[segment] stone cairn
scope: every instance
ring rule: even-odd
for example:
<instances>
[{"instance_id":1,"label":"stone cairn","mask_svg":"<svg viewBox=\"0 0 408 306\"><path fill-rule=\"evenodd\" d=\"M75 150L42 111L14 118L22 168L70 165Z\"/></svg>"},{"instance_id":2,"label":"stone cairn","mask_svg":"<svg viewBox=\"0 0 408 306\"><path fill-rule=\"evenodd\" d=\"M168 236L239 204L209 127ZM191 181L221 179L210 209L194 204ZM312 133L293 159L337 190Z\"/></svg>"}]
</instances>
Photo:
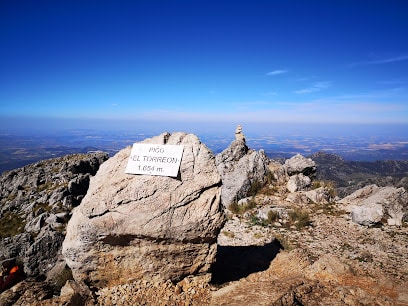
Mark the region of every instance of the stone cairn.
<instances>
[{"instance_id":1,"label":"stone cairn","mask_svg":"<svg viewBox=\"0 0 408 306\"><path fill-rule=\"evenodd\" d=\"M235 132L235 139L241 141L245 142L245 136L242 132L242 126L240 125L238 125Z\"/></svg>"}]
</instances>

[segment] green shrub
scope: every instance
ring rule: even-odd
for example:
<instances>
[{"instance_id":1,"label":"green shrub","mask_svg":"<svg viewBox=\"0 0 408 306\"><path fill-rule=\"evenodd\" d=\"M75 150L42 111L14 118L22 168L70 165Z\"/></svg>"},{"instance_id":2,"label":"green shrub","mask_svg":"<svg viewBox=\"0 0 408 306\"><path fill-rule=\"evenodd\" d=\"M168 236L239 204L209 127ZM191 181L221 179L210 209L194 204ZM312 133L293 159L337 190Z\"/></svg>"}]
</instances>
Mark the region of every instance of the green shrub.
<instances>
[{"instance_id":1,"label":"green shrub","mask_svg":"<svg viewBox=\"0 0 408 306\"><path fill-rule=\"evenodd\" d=\"M262 226L267 226L266 220L259 218L255 215L253 214L251 214L249 218L249 224L252 226L257 226L255 225Z\"/></svg>"}]
</instances>

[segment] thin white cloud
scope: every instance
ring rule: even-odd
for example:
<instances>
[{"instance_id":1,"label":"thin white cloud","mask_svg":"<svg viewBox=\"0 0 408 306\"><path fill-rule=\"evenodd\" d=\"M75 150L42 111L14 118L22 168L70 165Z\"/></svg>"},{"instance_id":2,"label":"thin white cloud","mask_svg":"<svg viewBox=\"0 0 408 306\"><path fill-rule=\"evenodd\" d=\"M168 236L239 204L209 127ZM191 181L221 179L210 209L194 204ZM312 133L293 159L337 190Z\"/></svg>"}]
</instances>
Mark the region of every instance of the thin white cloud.
<instances>
[{"instance_id":1,"label":"thin white cloud","mask_svg":"<svg viewBox=\"0 0 408 306\"><path fill-rule=\"evenodd\" d=\"M402 61L408 60L408 54L406 54L402 55L393 57L389 57L376 60L364 61L352 63L348 66L350 67L353 67L367 65L375 65L392 63Z\"/></svg>"},{"instance_id":2,"label":"thin white cloud","mask_svg":"<svg viewBox=\"0 0 408 306\"><path fill-rule=\"evenodd\" d=\"M323 82L317 82L312 85L312 86L298 90L294 91L294 93L299 94L305 94L315 92L317 92L323 89L329 88L331 86L331 82L327 81Z\"/></svg>"},{"instance_id":3,"label":"thin white cloud","mask_svg":"<svg viewBox=\"0 0 408 306\"><path fill-rule=\"evenodd\" d=\"M273 76L283 74L288 73L288 70L284 69L277 69L279 70L274 70L267 73L265 74L268 76Z\"/></svg>"},{"instance_id":4,"label":"thin white cloud","mask_svg":"<svg viewBox=\"0 0 408 306\"><path fill-rule=\"evenodd\" d=\"M348 100L353 101L357 100L362 101L381 101L386 105L388 104L386 102L397 100L401 101L402 100L406 100L406 96L408 92L407 88L401 87L393 87L395 88L390 88L382 90L378 90L374 91L355 94L346 94L332 97L330 98L342 101Z\"/></svg>"},{"instance_id":5,"label":"thin white cloud","mask_svg":"<svg viewBox=\"0 0 408 306\"><path fill-rule=\"evenodd\" d=\"M230 102L226 110L221 104L219 109L181 109L177 110L173 108L155 109L148 109L144 111L128 112L128 119L155 122L175 122L202 123L211 122L224 124L231 122L239 123L250 122L262 122L275 123L280 122L341 123L401 123L408 124L408 105L403 101L391 99L394 95L388 91L381 96L381 92L326 97L318 99L307 99L306 95L302 102L289 100L269 101L256 100L252 101L242 101ZM321 81L320 87L330 86Z\"/></svg>"},{"instance_id":6,"label":"thin white cloud","mask_svg":"<svg viewBox=\"0 0 408 306\"><path fill-rule=\"evenodd\" d=\"M386 80L378 81L377 84L386 85L403 85L408 84L408 79L389 79L391 80Z\"/></svg>"}]
</instances>

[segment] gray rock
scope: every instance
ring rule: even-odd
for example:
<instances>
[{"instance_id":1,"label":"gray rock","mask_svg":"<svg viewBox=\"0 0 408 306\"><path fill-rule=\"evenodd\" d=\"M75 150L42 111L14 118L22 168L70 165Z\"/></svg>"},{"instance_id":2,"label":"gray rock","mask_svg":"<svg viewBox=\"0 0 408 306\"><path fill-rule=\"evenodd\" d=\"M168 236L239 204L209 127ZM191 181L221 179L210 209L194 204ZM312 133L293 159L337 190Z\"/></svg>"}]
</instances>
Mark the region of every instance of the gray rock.
<instances>
[{"instance_id":1,"label":"gray rock","mask_svg":"<svg viewBox=\"0 0 408 306\"><path fill-rule=\"evenodd\" d=\"M261 207L257 212L256 217L259 219L267 220L268 219L268 215L271 211L276 214L277 214L279 218L286 217L287 215L287 210L283 208L277 207L271 207L265 206L267 207Z\"/></svg>"},{"instance_id":2,"label":"gray rock","mask_svg":"<svg viewBox=\"0 0 408 306\"><path fill-rule=\"evenodd\" d=\"M232 203L248 196L251 195L251 188L256 184L264 184L268 170L268 165L269 161L263 150L257 151L249 150L244 140L236 140L231 143L229 147L216 156L216 165L222 179L222 187L221 200L224 207L228 207Z\"/></svg>"},{"instance_id":3,"label":"gray rock","mask_svg":"<svg viewBox=\"0 0 408 306\"><path fill-rule=\"evenodd\" d=\"M101 287L107 284L117 284L124 283L131 279L139 279L144 277L176 280L191 274L207 273L216 253L216 239L225 219L220 204L221 180L216 168L213 154L195 135L182 133L165 133L147 140L142 143L158 144L183 145L184 149L178 178L158 176L124 174L131 150L130 146L122 150L102 165L96 176L91 178L89 190L82 202L74 211L67 228L67 234L63 244L63 253L76 281L86 283L96 287Z\"/></svg>"},{"instance_id":4,"label":"gray rock","mask_svg":"<svg viewBox=\"0 0 408 306\"><path fill-rule=\"evenodd\" d=\"M281 184L282 185L288 182L289 177L287 173L284 165L277 161L271 160L268 165L268 168L273 177L277 184Z\"/></svg>"},{"instance_id":5,"label":"gray rock","mask_svg":"<svg viewBox=\"0 0 408 306\"><path fill-rule=\"evenodd\" d=\"M318 204L326 204L330 202L331 198L331 194L329 189L325 187L321 187L311 190L305 192L306 197L311 201Z\"/></svg>"},{"instance_id":6,"label":"gray rock","mask_svg":"<svg viewBox=\"0 0 408 306\"><path fill-rule=\"evenodd\" d=\"M45 212L35 217L29 222L27 223L25 227L25 231L34 235L37 235L41 230L41 229L44 225L46 220L49 216L49 212Z\"/></svg>"},{"instance_id":7,"label":"gray rock","mask_svg":"<svg viewBox=\"0 0 408 306\"><path fill-rule=\"evenodd\" d=\"M380 222L382 218L386 218L388 225L401 225L408 213L408 194L403 187L398 188L390 186L384 187L379 187L376 185L370 185L356 191L338 202L349 208L354 222L364 225L371 225Z\"/></svg>"},{"instance_id":8,"label":"gray rock","mask_svg":"<svg viewBox=\"0 0 408 306\"><path fill-rule=\"evenodd\" d=\"M56 254L60 253L66 224L69 218L72 207L79 204L80 199L87 191L85 184L75 190L75 195L71 194L68 187L68 182L80 182L89 179L89 175L95 174L100 165L108 158L108 154L101 152L96 152L87 154L74 154L42 161L15 170L4 172L0 177L0 228L0 259L16 258L24 263L24 270L28 276L37 277L43 276L52 268L56 261Z\"/></svg>"},{"instance_id":9,"label":"gray rock","mask_svg":"<svg viewBox=\"0 0 408 306\"><path fill-rule=\"evenodd\" d=\"M36 237L35 241L28 249L25 253L23 258L24 264L24 270L27 276L34 277L38 275L46 275L49 270L53 267L56 262L57 257L60 252L62 243L64 239L64 235L62 233L51 230L51 226L48 226L43 228L41 233Z\"/></svg>"},{"instance_id":10,"label":"gray rock","mask_svg":"<svg viewBox=\"0 0 408 306\"><path fill-rule=\"evenodd\" d=\"M359 224L367 226L371 226L376 224L380 222L384 215L384 213L383 208L381 204L371 203L367 203L366 205L362 206L356 206L353 208L351 213L352 221Z\"/></svg>"},{"instance_id":11,"label":"gray rock","mask_svg":"<svg viewBox=\"0 0 408 306\"><path fill-rule=\"evenodd\" d=\"M289 176L302 173L303 174L307 176L310 176L315 174L316 170L316 166L314 161L310 158L306 158L303 156L299 154L297 154L291 158L286 160L284 166Z\"/></svg>"},{"instance_id":12,"label":"gray rock","mask_svg":"<svg viewBox=\"0 0 408 306\"><path fill-rule=\"evenodd\" d=\"M22 233L22 234L11 236L13 237L7 237L0 240L0 260L3 260L18 257L22 257L28 249L33 242L32 236L28 233Z\"/></svg>"},{"instance_id":13,"label":"gray rock","mask_svg":"<svg viewBox=\"0 0 408 306\"><path fill-rule=\"evenodd\" d=\"M287 183L287 189L291 192L301 191L304 190L309 187L311 183L311 179L307 176L306 176L301 173L295 175L293 175L290 177Z\"/></svg>"},{"instance_id":14,"label":"gray rock","mask_svg":"<svg viewBox=\"0 0 408 306\"><path fill-rule=\"evenodd\" d=\"M88 189L89 185L90 175L88 174L81 174L72 179L68 184L68 190L71 194L75 196L80 195L84 195Z\"/></svg>"}]
</instances>

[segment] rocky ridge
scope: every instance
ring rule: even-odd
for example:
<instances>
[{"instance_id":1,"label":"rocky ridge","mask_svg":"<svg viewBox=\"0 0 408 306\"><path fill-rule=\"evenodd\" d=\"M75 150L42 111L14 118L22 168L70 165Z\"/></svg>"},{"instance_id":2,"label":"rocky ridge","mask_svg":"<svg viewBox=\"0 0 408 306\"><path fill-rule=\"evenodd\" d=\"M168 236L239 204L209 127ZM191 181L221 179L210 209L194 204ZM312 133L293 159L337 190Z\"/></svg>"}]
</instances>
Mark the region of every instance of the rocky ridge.
<instances>
[{"instance_id":1,"label":"rocky ridge","mask_svg":"<svg viewBox=\"0 0 408 306\"><path fill-rule=\"evenodd\" d=\"M212 279L209 274L193 275L171 280L149 278L130 280L123 284L113 284L93 290L91 300L77 283L69 279L57 297L43 282L24 280L0 295L0 305L127 305L134 304L157 305L366 305L408 305L407 277L408 273L408 240L406 191L402 188L372 186L342 199L336 195L336 189L332 182L315 179L318 168L312 159L296 156L282 163L271 160L265 160L266 173L260 185L258 180L249 181L250 188L237 196L231 205L223 205L228 220L220 230L217 240L216 262L211 265ZM365 208L370 197L381 207L382 215L380 220L376 219L368 225L352 219L355 207ZM230 160L230 168L237 169L240 161L252 152L248 150L239 157L232 158L236 143L245 144L245 137L240 137L224 152L231 152L231 157L224 153L223 160ZM251 176L253 172L244 170L243 175ZM401 222L400 226L395 220L396 216Z\"/></svg>"},{"instance_id":2,"label":"rocky ridge","mask_svg":"<svg viewBox=\"0 0 408 306\"><path fill-rule=\"evenodd\" d=\"M108 157L106 153L98 152L87 154L75 154L39 162L22 168L6 172L1 176L0 183L1 196L0 217L0 261L4 260L8 261L19 260L27 277L46 277L51 268L55 266L60 256L61 245L64 238L66 224L71 216L71 210L80 203L87 191L90 178L98 171L99 167Z\"/></svg>"}]
</instances>

